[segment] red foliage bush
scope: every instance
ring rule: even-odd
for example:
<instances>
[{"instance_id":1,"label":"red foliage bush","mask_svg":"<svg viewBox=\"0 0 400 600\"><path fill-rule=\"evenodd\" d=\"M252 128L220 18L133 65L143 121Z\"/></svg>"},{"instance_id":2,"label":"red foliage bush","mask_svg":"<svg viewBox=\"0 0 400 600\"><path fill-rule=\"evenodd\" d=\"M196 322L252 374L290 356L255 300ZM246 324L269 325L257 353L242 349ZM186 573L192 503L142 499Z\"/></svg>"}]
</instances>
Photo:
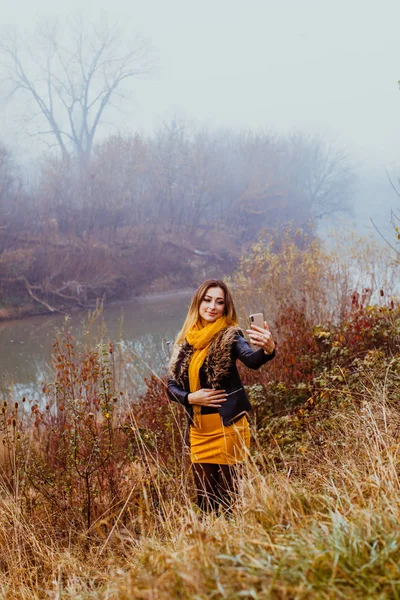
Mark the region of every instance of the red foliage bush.
<instances>
[{"instance_id":1,"label":"red foliage bush","mask_svg":"<svg viewBox=\"0 0 400 600\"><path fill-rule=\"evenodd\" d=\"M369 306L363 297L353 293L345 319L339 324L314 325L306 317L304 311L294 306L285 306L281 308L273 333L277 340L277 354L274 360L258 371L251 371L240 366L243 381L247 386L254 404L257 423L270 421L271 417L286 414L307 410L307 415L324 396L323 389L328 388L332 393L344 380L343 374L357 369L357 360L361 360L370 352L376 350L387 356L395 356L399 346L398 322L400 318L400 308L390 304L386 306Z\"/></svg>"},{"instance_id":2,"label":"red foliage bush","mask_svg":"<svg viewBox=\"0 0 400 600\"><path fill-rule=\"evenodd\" d=\"M114 387L114 376L112 346L100 344L94 349L85 349L75 341L69 332L63 331L54 342L53 365L56 377L52 383L43 385L42 391L46 396L46 403L34 404L31 408L31 415L22 416L19 425L20 435L17 450L19 465L25 474L25 490L30 499L34 497L50 507L55 519L63 519L81 526L84 522L89 529L94 520L112 505L121 501L121 465L125 460L123 435L117 424L117 404L120 397Z\"/></svg>"}]
</instances>

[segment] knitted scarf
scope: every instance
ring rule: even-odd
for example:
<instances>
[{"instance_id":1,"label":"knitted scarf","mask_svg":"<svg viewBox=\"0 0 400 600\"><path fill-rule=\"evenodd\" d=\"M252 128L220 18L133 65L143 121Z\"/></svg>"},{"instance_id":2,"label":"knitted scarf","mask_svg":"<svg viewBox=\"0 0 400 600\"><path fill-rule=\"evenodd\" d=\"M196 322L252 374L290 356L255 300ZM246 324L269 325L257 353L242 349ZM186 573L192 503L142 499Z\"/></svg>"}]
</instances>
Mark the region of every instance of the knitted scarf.
<instances>
[{"instance_id":1,"label":"knitted scarf","mask_svg":"<svg viewBox=\"0 0 400 600\"><path fill-rule=\"evenodd\" d=\"M188 371L190 392L194 392L200 389L200 370L204 362L213 338L222 330L229 326L228 320L223 316L218 319L214 322L210 323L203 327L199 322L188 331L186 337L187 342L195 349L191 357ZM200 427L201 406L193 405L193 419L195 427Z\"/></svg>"}]
</instances>

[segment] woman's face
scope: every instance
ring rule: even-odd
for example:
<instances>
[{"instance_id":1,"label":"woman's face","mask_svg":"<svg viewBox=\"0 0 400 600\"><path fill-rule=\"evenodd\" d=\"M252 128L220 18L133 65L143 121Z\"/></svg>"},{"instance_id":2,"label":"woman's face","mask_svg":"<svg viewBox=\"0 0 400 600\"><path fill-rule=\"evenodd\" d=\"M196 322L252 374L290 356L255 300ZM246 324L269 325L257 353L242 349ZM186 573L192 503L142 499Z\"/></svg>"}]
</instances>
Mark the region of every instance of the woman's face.
<instances>
[{"instance_id":1,"label":"woman's face","mask_svg":"<svg viewBox=\"0 0 400 600\"><path fill-rule=\"evenodd\" d=\"M219 287L210 287L206 292L200 304L199 311L200 319L203 326L209 323L213 323L224 314L225 306L225 295L223 290Z\"/></svg>"}]
</instances>

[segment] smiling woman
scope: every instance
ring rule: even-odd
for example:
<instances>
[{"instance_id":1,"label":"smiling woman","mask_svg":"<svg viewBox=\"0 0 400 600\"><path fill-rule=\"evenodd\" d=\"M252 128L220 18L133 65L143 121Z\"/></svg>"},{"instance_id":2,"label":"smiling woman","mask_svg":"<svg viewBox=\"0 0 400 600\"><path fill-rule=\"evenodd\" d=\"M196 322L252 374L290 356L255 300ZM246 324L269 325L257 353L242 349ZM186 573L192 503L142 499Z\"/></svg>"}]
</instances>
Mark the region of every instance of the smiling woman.
<instances>
[{"instance_id":1,"label":"smiling woman","mask_svg":"<svg viewBox=\"0 0 400 600\"><path fill-rule=\"evenodd\" d=\"M205 327L207 323L211 323L223 316L225 308L225 300L223 290L219 287L214 288L209 288L203 298L200 304L199 311L202 326Z\"/></svg>"},{"instance_id":2,"label":"smiling woman","mask_svg":"<svg viewBox=\"0 0 400 600\"><path fill-rule=\"evenodd\" d=\"M258 350L251 349L238 326L236 311L230 291L224 282L219 280L208 280L201 285L194 294L184 325L176 340L175 349L170 365L168 388L170 399L181 403L186 409L190 426L190 437L191 457L199 507L204 510L223 508L230 509L235 485L235 469L237 464L246 460L250 444L250 433L247 415L252 408L241 382L236 365L237 358L250 368L257 369L275 356L275 346L266 322L263 329L252 325L249 336L253 344L259 346Z\"/></svg>"}]
</instances>

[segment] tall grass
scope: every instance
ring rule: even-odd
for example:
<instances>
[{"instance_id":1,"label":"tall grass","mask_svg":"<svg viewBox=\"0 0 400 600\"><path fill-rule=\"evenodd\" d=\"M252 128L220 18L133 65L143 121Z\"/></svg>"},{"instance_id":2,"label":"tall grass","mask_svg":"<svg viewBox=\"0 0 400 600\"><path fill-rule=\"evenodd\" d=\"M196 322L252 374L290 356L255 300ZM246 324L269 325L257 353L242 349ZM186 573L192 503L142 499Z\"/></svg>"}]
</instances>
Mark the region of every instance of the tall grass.
<instances>
[{"instance_id":1,"label":"tall grass","mask_svg":"<svg viewBox=\"0 0 400 600\"><path fill-rule=\"evenodd\" d=\"M66 332L55 341L54 383L43 387L48 405L30 407L30 412L12 404L2 406L0 418L2 446L0 488L0 597L11 600L42 598L87 600L92 599L201 600L205 599L400 598L400 357L400 309L393 304L372 308L355 295L342 320L323 325L312 320L325 296L315 289L313 311L303 311L301 296L298 303L286 303L275 321L280 340L275 364L255 378L247 374L245 381L254 404L252 451L241 471L232 514L201 514L195 505L186 438L185 422L180 408L168 402L163 379L152 377L147 382L147 393L138 401L125 390L116 389L114 346L101 344L88 348Z\"/></svg>"},{"instance_id":2,"label":"tall grass","mask_svg":"<svg viewBox=\"0 0 400 600\"><path fill-rule=\"evenodd\" d=\"M330 413L320 451L310 448L285 464L285 448L282 452L283 462L279 467L255 436L254 451L243 472L233 513L230 517L200 514L194 505L188 476L172 477L138 437L138 454L126 492L128 502L78 535L74 523L70 523L70 533L56 531L45 506L30 519L25 508L6 485L2 486L0 520L0 589L3 598L144 598L148 599L191 598L396 598L400 596L400 506L399 493L400 371L398 363L386 377L374 379L362 402L339 407ZM363 386L369 381L370 375L366 366L360 376Z\"/></svg>"}]
</instances>

